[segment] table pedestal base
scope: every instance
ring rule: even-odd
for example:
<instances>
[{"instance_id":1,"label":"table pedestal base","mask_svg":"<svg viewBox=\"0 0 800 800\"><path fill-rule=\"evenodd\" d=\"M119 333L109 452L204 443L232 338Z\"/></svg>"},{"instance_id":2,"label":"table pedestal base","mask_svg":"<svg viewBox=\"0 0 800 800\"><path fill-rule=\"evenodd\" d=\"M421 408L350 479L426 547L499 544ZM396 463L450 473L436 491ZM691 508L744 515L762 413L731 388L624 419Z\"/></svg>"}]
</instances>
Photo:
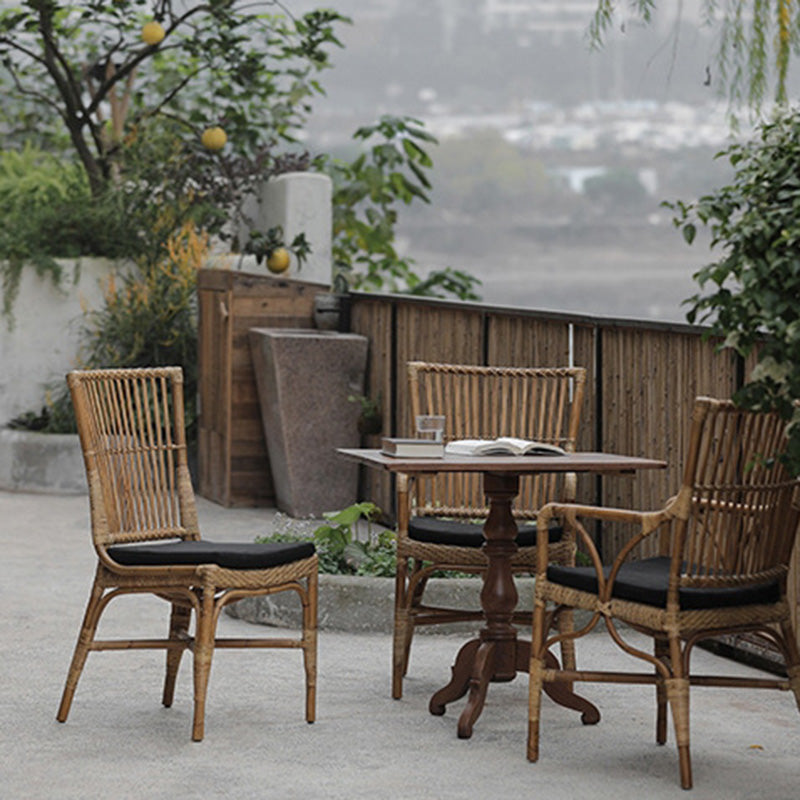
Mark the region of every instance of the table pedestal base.
<instances>
[{"instance_id":1,"label":"table pedestal base","mask_svg":"<svg viewBox=\"0 0 800 800\"><path fill-rule=\"evenodd\" d=\"M489 682L508 682L514 679L517 672L527 672L529 667L530 643L526 641L497 642L478 638L468 642L460 649L452 669L452 677L448 684L434 694L429 703L429 713L439 716L443 715L448 704L459 699L469 692L467 703L459 718L458 727L458 737L464 739L471 738L474 723L480 715L484 705ZM545 683L543 687L546 694L557 703L580 712L583 724L596 724L600 719L600 712L592 703L572 692L565 684ZM513 672L498 669L498 661L508 663L508 657L498 659L498 651L510 650L513 655ZM549 668L559 668L559 663L555 656L547 651L545 664Z\"/></svg>"}]
</instances>

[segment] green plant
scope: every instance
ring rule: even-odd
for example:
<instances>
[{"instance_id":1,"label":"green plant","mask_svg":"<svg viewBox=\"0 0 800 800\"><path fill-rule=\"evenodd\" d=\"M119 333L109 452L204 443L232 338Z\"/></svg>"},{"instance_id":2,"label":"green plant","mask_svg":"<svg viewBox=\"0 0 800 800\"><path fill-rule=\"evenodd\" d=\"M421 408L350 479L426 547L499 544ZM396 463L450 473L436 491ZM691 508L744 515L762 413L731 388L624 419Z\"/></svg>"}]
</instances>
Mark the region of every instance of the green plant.
<instances>
[{"instance_id":1,"label":"green plant","mask_svg":"<svg viewBox=\"0 0 800 800\"><path fill-rule=\"evenodd\" d=\"M0 205L5 217L0 239L3 310L9 323L22 269L27 263L59 285L63 277L53 256L99 255L145 259L154 264L166 239L188 221L222 237L231 215L250 228L244 202L259 181L308 161L308 155L289 152L311 109L311 99L322 90L315 76L329 65L328 49L339 45L333 26L347 20L332 10L314 10L297 17L276 13L273 2L178 3L171 0L83 0L67 3L50 0L32 0L17 7L0 10L0 121L6 145L21 151L6 156L0 168ZM228 148L214 151L203 145L201 133L211 126L224 128ZM142 41L142 26L156 20L165 31L164 39L151 45ZM31 152L32 130L38 142L61 157ZM296 242L296 255L305 255L303 241Z\"/></svg>"},{"instance_id":2,"label":"green plant","mask_svg":"<svg viewBox=\"0 0 800 800\"><path fill-rule=\"evenodd\" d=\"M745 358L755 353L757 362L745 385L734 396L737 403L756 410L776 410L787 420L789 440L783 459L793 475L800 475L800 335L800 144L800 111L787 109L759 126L753 141L732 145L722 153L734 168L734 182L690 203L667 204L676 212L674 222L690 245L694 241L698 225L710 227L713 246L722 250L720 257L694 274L701 290L687 301L689 322L706 321L711 323L707 336L722 336L722 347L731 348Z\"/></svg>"},{"instance_id":3,"label":"green plant","mask_svg":"<svg viewBox=\"0 0 800 800\"><path fill-rule=\"evenodd\" d=\"M205 262L209 245L207 235L196 231L191 223L185 223L183 228L170 237L155 260L142 259L122 277L120 286L112 275L108 280L104 307L88 312L84 328L82 356L86 367L98 367L112 365L119 367L182 366L184 374L187 439L195 440L197 378L196 279L198 270Z\"/></svg>"},{"instance_id":4,"label":"green plant","mask_svg":"<svg viewBox=\"0 0 800 800\"><path fill-rule=\"evenodd\" d=\"M23 267L29 263L41 277L47 277L57 286L63 286L66 277L56 257L77 258L88 255L116 258L136 256L143 248L136 203L123 203L123 192L110 187L108 192L96 200L91 196L85 174L79 165L28 145L20 151L7 150L0 152L0 209L3 215L3 224L0 228L0 281L3 291L2 311L10 328L13 324L12 311Z\"/></svg>"},{"instance_id":5,"label":"green plant","mask_svg":"<svg viewBox=\"0 0 800 800\"><path fill-rule=\"evenodd\" d=\"M431 272L424 280L415 272L413 259L400 256L395 247L395 230L398 217L398 204L410 205L415 199L429 204L430 183L426 170L432 169L432 160L423 145L436 143L436 139L426 131L420 121L412 118L383 115L376 124L359 128L353 138L365 144L376 136L380 139L350 162L325 156L316 159L316 167L329 175L333 182L333 257L337 280L345 279L350 287L370 291L385 291L434 296L453 295L461 299L479 299L474 288L481 282L467 273L449 268Z\"/></svg>"},{"instance_id":6,"label":"green plant","mask_svg":"<svg viewBox=\"0 0 800 800\"><path fill-rule=\"evenodd\" d=\"M372 502L360 502L338 511L324 514L327 522L315 528L312 534L297 531L296 521L289 521L283 530L279 530L267 536L257 538L258 542L313 540L317 550L320 572L331 574L369 575L389 577L394 575L396 562L394 533L385 529L375 534L370 524L381 515L381 510ZM365 541L358 540L354 534L354 527L362 518L368 525L367 537Z\"/></svg>"},{"instance_id":7,"label":"green plant","mask_svg":"<svg viewBox=\"0 0 800 800\"><path fill-rule=\"evenodd\" d=\"M48 433L75 433L77 429L72 405L67 388L60 384L47 393L44 404L39 412L27 411L10 420L7 425L8 429Z\"/></svg>"},{"instance_id":8,"label":"green plant","mask_svg":"<svg viewBox=\"0 0 800 800\"><path fill-rule=\"evenodd\" d=\"M362 394L348 396L348 402L357 402L360 406L360 414L357 424L359 432L363 435L376 435L382 431L383 423L383 418L381 410L381 401L380 394L377 400L373 399Z\"/></svg>"}]
</instances>

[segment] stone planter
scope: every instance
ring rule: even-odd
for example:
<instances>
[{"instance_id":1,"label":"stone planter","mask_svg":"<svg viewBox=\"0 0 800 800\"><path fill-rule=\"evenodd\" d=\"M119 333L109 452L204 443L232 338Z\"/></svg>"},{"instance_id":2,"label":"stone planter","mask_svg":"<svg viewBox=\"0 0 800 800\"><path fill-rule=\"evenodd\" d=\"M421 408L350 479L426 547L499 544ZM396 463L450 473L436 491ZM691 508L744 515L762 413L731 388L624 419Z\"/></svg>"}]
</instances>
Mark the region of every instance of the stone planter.
<instances>
[{"instance_id":1,"label":"stone planter","mask_svg":"<svg viewBox=\"0 0 800 800\"><path fill-rule=\"evenodd\" d=\"M319 629L326 630L391 633L393 625L394 578L383 578L321 574L319 578ZM246 599L226 608L230 615L249 622L279 627L299 627L301 619L301 609L299 599L295 593L285 592L276 595ZM424 595L428 603L455 607L478 608L481 580L474 578L431 579ZM421 633L458 633L474 631L480 627L480 623L469 622L437 626L423 626L417 630ZM520 609L532 609L533 583L532 578L516 579Z\"/></svg>"},{"instance_id":2,"label":"stone planter","mask_svg":"<svg viewBox=\"0 0 800 800\"><path fill-rule=\"evenodd\" d=\"M364 336L311 329L253 328L249 332L263 425L278 508L295 518L320 517L324 512L338 510L355 502L357 498L358 467L355 463L347 462L336 452L337 448L359 446L357 423L360 409L347 398L363 391L368 341Z\"/></svg>"},{"instance_id":3,"label":"stone planter","mask_svg":"<svg viewBox=\"0 0 800 800\"><path fill-rule=\"evenodd\" d=\"M82 452L77 434L56 434L0 429L0 490L63 494L85 494L87 489Z\"/></svg>"}]
</instances>

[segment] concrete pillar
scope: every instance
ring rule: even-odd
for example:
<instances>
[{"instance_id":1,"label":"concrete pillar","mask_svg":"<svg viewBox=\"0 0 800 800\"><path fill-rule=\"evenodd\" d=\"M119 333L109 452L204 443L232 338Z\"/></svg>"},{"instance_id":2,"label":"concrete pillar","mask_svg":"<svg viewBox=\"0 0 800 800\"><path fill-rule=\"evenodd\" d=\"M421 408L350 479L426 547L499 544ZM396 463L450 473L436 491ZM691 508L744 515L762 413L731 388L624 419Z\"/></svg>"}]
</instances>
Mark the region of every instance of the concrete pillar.
<instances>
[{"instance_id":1,"label":"concrete pillar","mask_svg":"<svg viewBox=\"0 0 800 800\"><path fill-rule=\"evenodd\" d=\"M331 248L332 226L332 184L329 176L310 172L294 172L280 175L264 182L258 194L256 202L248 204L248 213L253 219L257 231L265 232L274 226L281 226L285 243L290 244L296 235L303 233L311 248L310 254L300 269L293 255L288 269L280 276L311 282L330 284L332 280L332 261ZM264 265L254 267L252 258L246 258L243 267L250 271L267 270Z\"/></svg>"}]
</instances>

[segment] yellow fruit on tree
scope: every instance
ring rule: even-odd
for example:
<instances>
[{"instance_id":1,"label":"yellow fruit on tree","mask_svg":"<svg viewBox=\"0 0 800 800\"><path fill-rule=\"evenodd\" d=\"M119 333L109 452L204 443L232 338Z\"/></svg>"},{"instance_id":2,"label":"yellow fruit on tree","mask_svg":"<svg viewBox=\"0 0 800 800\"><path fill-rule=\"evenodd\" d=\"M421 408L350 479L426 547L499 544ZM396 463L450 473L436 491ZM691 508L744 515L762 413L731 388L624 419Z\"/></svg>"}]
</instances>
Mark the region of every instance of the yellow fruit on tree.
<instances>
[{"instance_id":1,"label":"yellow fruit on tree","mask_svg":"<svg viewBox=\"0 0 800 800\"><path fill-rule=\"evenodd\" d=\"M290 255L287 249L283 247L278 247L272 251L267 260L267 267L270 272L278 274L287 270L290 264Z\"/></svg>"},{"instance_id":2,"label":"yellow fruit on tree","mask_svg":"<svg viewBox=\"0 0 800 800\"><path fill-rule=\"evenodd\" d=\"M227 141L227 136L225 132L221 127L216 126L207 128L203 133L201 137L201 142L207 149L214 150L221 150L225 145Z\"/></svg>"},{"instance_id":3,"label":"yellow fruit on tree","mask_svg":"<svg viewBox=\"0 0 800 800\"><path fill-rule=\"evenodd\" d=\"M164 29L160 23L151 20L142 27L141 37L144 42L149 45L158 45L165 37L165 33Z\"/></svg>"}]
</instances>

